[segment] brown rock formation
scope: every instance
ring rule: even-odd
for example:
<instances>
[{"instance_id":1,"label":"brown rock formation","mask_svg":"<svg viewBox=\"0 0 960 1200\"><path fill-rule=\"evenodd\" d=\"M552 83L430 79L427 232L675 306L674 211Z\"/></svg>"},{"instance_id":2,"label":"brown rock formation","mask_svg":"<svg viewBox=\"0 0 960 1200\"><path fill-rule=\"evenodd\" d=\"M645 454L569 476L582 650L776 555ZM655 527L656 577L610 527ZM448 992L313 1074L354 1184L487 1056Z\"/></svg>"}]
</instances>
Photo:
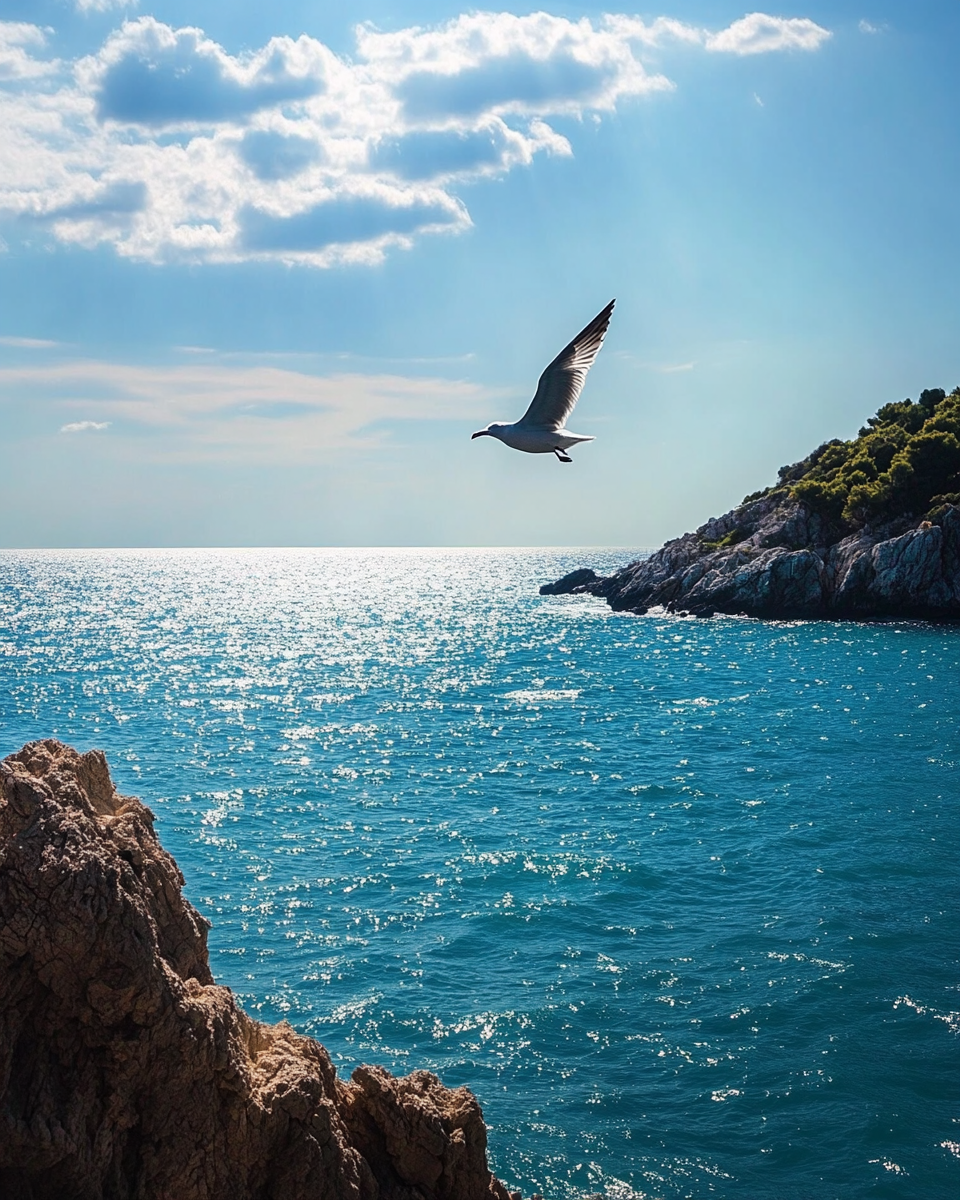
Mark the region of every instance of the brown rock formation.
<instances>
[{"instance_id":1,"label":"brown rock formation","mask_svg":"<svg viewBox=\"0 0 960 1200\"><path fill-rule=\"evenodd\" d=\"M82 754L53 740L29 744L0 763L0 1195L6 1200L470 1200L512 1200L486 1164L486 1131L479 1103L466 1089L449 1090L425 1070L398 1079L375 1067L358 1067L351 1083L339 1080L325 1048L286 1025L266 1026L246 1017L227 988L214 985L207 961L206 922L182 896L183 877L154 834L152 813L137 800L117 795L102 752Z\"/></svg>"}]
</instances>

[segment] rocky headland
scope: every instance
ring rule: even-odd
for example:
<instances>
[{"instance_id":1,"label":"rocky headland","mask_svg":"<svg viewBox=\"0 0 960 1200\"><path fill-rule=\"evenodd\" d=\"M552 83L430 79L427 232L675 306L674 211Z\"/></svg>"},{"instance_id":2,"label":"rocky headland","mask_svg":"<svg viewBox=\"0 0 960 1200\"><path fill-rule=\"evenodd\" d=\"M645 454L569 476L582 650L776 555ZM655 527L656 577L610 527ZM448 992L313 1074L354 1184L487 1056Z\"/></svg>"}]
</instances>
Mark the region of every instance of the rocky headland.
<instances>
[{"instance_id":1,"label":"rocky headland","mask_svg":"<svg viewBox=\"0 0 960 1200\"><path fill-rule=\"evenodd\" d=\"M475 1097L465 1088L450 1090L426 1070L398 1078L375 1066L358 1066L350 1080L340 1079L324 1047L283 1023L271 1027L250 1019L210 973L206 943L208 924L183 896L183 876L154 833L152 813L139 800L117 794L101 751L81 754L55 740L31 743L0 763L0 1195L9 1200L518 1200L487 1169L484 1116Z\"/></svg>"},{"instance_id":2,"label":"rocky headland","mask_svg":"<svg viewBox=\"0 0 960 1200\"><path fill-rule=\"evenodd\" d=\"M772 618L919 618L944 621L960 621L960 387L948 396L941 389L923 392L919 401L885 405L853 441L825 443L801 462L780 469L778 484L747 497L741 505L670 542L653 554L602 578L586 567L540 588L541 594L591 594L605 598L614 610L642 613L654 607L701 616L723 613Z\"/></svg>"}]
</instances>

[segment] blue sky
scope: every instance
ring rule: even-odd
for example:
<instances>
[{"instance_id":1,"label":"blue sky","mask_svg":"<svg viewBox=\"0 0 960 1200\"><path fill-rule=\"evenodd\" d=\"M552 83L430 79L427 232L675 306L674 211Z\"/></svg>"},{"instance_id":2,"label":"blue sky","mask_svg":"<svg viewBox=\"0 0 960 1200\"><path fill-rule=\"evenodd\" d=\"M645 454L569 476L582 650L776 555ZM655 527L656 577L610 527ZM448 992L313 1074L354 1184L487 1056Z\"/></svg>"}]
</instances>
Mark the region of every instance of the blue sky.
<instances>
[{"instance_id":1,"label":"blue sky","mask_svg":"<svg viewBox=\"0 0 960 1200\"><path fill-rule=\"evenodd\" d=\"M762 12L716 3L516 5L479 11L448 3L111 3L107 0L0 0L0 544L8 546L262 545L655 545L730 507L824 439L850 436L881 403L960 383L960 75L960 4L945 2L801 3ZM570 426L597 437L567 466L468 436L489 421L520 416L548 359L614 295L618 309Z\"/></svg>"}]
</instances>

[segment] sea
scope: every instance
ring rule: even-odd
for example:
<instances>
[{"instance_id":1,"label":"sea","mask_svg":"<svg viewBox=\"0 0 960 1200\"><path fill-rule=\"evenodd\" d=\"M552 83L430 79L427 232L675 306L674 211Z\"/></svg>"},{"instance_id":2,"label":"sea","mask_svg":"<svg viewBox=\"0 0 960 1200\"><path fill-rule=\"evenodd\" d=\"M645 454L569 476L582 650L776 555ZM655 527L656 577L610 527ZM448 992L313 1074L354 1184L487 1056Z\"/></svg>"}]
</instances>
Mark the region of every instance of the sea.
<instances>
[{"instance_id":1,"label":"sea","mask_svg":"<svg viewBox=\"0 0 960 1200\"><path fill-rule=\"evenodd\" d=\"M960 1194L960 628L912 622L858 623L615 614L594 597L540 597L538 586L584 564L603 572L638 556L637 550L274 550L0 551L0 753L43 736L105 751L118 789L144 799L185 877L187 897L211 920L211 970L259 1020L285 1021L324 1042L342 1075L361 1063L434 1071L450 1086L468 1085L484 1107L492 1169L511 1187L549 1200L723 1198L734 1200L952 1200Z\"/></svg>"}]
</instances>

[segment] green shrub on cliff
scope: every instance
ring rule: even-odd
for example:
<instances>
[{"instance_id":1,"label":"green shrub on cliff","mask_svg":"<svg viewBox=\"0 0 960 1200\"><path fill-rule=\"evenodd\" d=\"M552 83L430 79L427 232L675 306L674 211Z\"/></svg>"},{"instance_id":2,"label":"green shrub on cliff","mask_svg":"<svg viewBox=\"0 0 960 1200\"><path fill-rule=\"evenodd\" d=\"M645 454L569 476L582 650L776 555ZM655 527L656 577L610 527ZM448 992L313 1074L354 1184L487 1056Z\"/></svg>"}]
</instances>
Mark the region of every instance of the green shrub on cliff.
<instances>
[{"instance_id":1,"label":"green shrub on cliff","mask_svg":"<svg viewBox=\"0 0 960 1200\"><path fill-rule=\"evenodd\" d=\"M960 490L960 386L947 396L942 389L925 390L915 404L910 399L885 405L860 430L857 439L824 443L803 461L780 469L777 490L783 489L832 521L857 525L907 514L918 517L952 499Z\"/></svg>"}]
</instances>

